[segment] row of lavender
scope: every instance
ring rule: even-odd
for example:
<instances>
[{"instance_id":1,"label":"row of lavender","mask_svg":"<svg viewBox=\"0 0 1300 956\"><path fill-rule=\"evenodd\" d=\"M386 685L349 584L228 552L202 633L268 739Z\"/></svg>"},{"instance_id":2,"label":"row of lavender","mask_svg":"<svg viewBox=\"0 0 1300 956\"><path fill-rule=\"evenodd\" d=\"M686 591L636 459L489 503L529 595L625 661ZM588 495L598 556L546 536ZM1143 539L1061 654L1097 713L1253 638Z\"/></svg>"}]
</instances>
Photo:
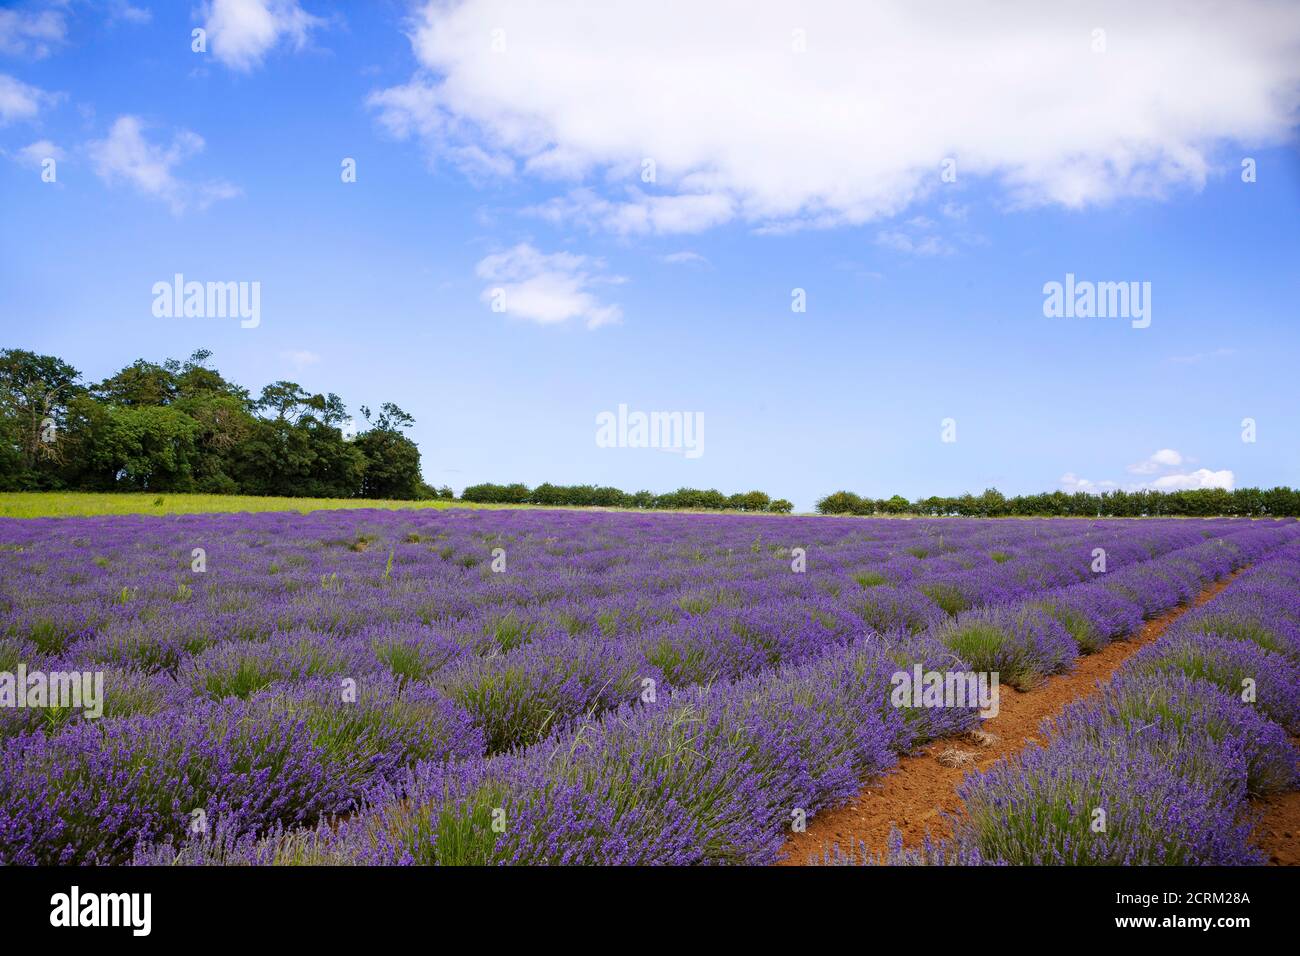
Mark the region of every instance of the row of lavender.
<instances>
[{"instance_id":1,"label":"row of lavender","mask_svg":"<svg viewBox=\"0 0 1300 956\"><path fill-rule=\"evenodd\" d=\"M406 684L430 684L467 711L493 753L532 742L556 725L640 699L648 682L665 692L810 658L855 638L863 629L921 631L968 607L1004 603L1098 574L1097 555L1110 573L1214 535L1235 536L1240 522L1094 523L870 522L469 512L415 517L399 513L155 519L32 522L10 528L0 558L6 566L0 668L23 662L49 671L87 666L106 671L109 717L177 711L191 699L249 698L268 688L341 674L357 679L390 673L393 681L366 681L373 693ZM0 736L57 722L63 714L0 711ZM1011 680L1033 680L1032 662L1006 670Z\"/></svg>"},{"instance_id":2,"label":"row of lavender","mask_svg":"<svg viewBox=\"0 0 1300 956\"><path fill-rule=\"evenodd\" d=\"M853 575L870 584L926 588L950 611L977 602L1013 599L1027 588L1087 578L1091 549L1106 548L1111 570L1233 529L1232 522L1164 523L1152 529L1119 522L1073 523L1064 528L1049 523L844 522L813 519L785 520L502 512L411 515L364 512L314 516L194 516L165 521L117 518L13 523L0 530L0 568L11 583L0 605L0 634L29 637L39 652L73 651L105 664L168 665L226 640L260 640L301 630L343 636L378 623L438 626L467 646L507 650L538 636L638 632L716 603L743 604L765 592L731 593L738 581L786 594L835 597ZM809 555L809 577L790 577L788 553L799 546ZM499 547L506 556L506 574L489 574L491 554ZM191 573L199 550L207 573Z\"/></svg>"},{"instance_id":3,"label":"row of lavender","mask_svg":"<svg viewBox=\"0 0 1300 956\"><path fill-rule=\"evenodd\" d=\"M962 634L983 633L970 647L997 670L1000 654L1031 662L1028 674L1061 669L1072 659L1194 593L1201 585L1295 537L1297 526L1236 525L1223 535L1192 546L1106 574L1103 585L1081 583L935 622L922 634L895 623L887 633L830 644L808 659L710 686L690 686L558 729L537 745L488 757L482 725L426 684L393 678L364 683L357 705L338 707L336 681L311 676L236 700L210 701L173 713L119 721L114 734L92 733L77 723L52 736L28 735L9 742L0 781L0 806L16 801L0 825L0 844L10 859L111 862L136 849L140 860L173 860L171 845L140 849L137 844L180 837L195 806L211 821L179 854L185 860L391 862L767 862L776 856L791 822L855 794L861 780L888 768L898 753L928 738L964 729L976 719L971 709L900 710L887 705L890 675L914 662L951 668L968 666L953 654ZM363 793L363 808L341 823L311 829L312 820L349 805ZM103 782L94 806L77 787ZM509 704L517 688L504 681L495 699ZM218 747L207 730L215 725L227 732Z\"/></svg>"},{"instance_id":4,"label":"row of lavender","mask_svg":"<svg viewBox=\"0 0 1300 956\"><path fill-rule=\"evenodd\" d=\"M893 847L893 863L1121 864L1125 865L1254 864L1265 862L1265 854L1250 840L1253 822L1247 799L1300 787L1300 754L1288 737L1300 734L1300 545L1292 544L1242 575L1214 600L1183 617L1154 644L1135 655L1097 699L1071 706L1051 727L1048 742L965 782L962 791L968 812L958 820L953 839L912 853Z\"/></svg>"}]
</instances>

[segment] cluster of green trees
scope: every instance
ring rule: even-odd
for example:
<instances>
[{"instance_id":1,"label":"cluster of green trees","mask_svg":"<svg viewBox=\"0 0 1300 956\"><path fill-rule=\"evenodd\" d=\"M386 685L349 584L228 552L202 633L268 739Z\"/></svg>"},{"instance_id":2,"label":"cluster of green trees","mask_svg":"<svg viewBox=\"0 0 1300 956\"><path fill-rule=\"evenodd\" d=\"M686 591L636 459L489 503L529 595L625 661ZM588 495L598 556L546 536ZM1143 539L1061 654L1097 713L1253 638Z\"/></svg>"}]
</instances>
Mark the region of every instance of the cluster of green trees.
<instances>
[{"instance_id":1,"label":"cluster of green trees","mask_svg":"<svg viewBox=\"0 0 1300 956\"><path fill-rule=\"evenodd\" d=\"M786 499L771 499L765 492L757 491L727 495L713 489L695 489L685 488L659 495L645 490L628 493L612 487L599 487L588 485L563 486L544 483L532 489L521 483L502 485L487 483L466 487L460 496L465 502L618 507L650 509L690 509L735 510L751 512L789 513L794 506Z\"/></svg>"},{"instance_id":2,"label":"cluster of green trees","mask_svg":"<svg viewBox=\"0 0 1300 956\"><path fill-rule=\"evenodd\" d=\"M136 361L100 383L83 383L79 371L59 358L18 349L0 350L0 490L158 491L291 496L398 498L451 497L450 489L433 490L421 480L419 448L402 432L414 424L413 418L391 402L383 404L377 417L361 406L368 427L353 434L346 406L337 394L311 394L296 383L281 380L266 386L256 397L209 366L210 351L198 350L186 361Z\"/></svg>"},{"instance_id":3,"label":"cluster of green trees","mask_svg":"<svg viewBox=\"0 0 1300 956\"><path fill-rule=\"evenodd\" d=\"M816 503L818 513L868 515L911 514L932 516L951 515L977 517L1027 516L1095 516L1118 517L1171 516L1300 516L1300 491L1285 487L1271 489L1245 488L1232 490L1202 489L1167 492L1151 491L1108 491L1097 494L1082 492L1067 493L1062 491L1007 497L995 489L989 489L977 496L969 494L953 497L934 496L914 501L896 495L888 499L873 499L838 490Z\"/></svg>"}]
</instances>

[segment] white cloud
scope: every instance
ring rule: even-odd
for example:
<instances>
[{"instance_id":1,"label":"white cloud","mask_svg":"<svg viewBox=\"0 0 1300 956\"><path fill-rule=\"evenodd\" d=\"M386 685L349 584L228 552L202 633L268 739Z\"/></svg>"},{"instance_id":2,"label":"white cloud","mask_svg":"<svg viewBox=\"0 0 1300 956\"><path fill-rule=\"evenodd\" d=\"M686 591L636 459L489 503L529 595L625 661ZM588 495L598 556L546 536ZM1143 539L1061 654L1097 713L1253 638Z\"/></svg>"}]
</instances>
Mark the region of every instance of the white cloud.
<instances>
[{"instance_id":1,"label":"white cloud","mask_svg":"<svg viewBox=\"0 0 1300 956\"><path fill-rule=\"evenodd\" d=\"M0 74L0 127L14 121L34 119L43 107L57 100L58 96L44 91L5 74Z\"/></svg>"},{"instance_id":2,"label":"white cloud","mask_svg":"<svg viewBox=\"0 0 1300 956\"><path fill-rule=\"evenodd\" d=\"M371 98L388 129L423 139L438 155L467 150L495 171L613 184L609 197L577 192L546 208L615 232L688 232L738 218L767 232L798 225L831 226L896 215L921 198L951 186L940 182L940 163L955 158L959 177L993 177L1013 205L1057 204L1073 207L1202 186L1227 143L1265 145L1288 137L1300 102L1300 6L1263 0L1130 3L1106 0L1067 10L1026 0L980 0L920 5L904 0L795 6L780 0L756 0L742 6L661 0L650 17L640 0L614 0L601 4L522 4L508 0L434 0L417 13L410 37L421 70L408 82ZM1102 24L1107 32L1107 52L1092 53L1092 30ZM641 162L656 161L657 183L640 183ZM791 52L794 27L806 30L807 53ZM494 30L503 30L504 52L492 50Z\"/></svg>"},{"instance_id":3,"label":"white cloud","mask_svg":"<svg viewBox=\"0 0 1300 956\"><path fill-rule=\"evenodd\" d=\"M267 53L284 39L298 50L307 44L311 30L322 26L325 21L306 12L296 0L212 0L203 8L202 15L211 53L220 62L234 70L246 72L260 65Z\"/></svg>"},{"instance_id":4,"label":"white cloud","mask_svg":"<svg viewBox=\"0 0 1300 956\"><path fill-rule=\"evenodd\" d=\"M724 194L649 195L630 187L626 192L628 199L621 201L608 201L589 189L572 190L566 197L553 199L528 211L555 223L574 222L592 229L601 229L620 235L653 233L662 234L692 233L726 222L734 216L733 201Z\"/></svg>"},{"instance_id":5,"label":"white cloud","mask_svg":"<svg viewBox=\"0 0 1300 956\"><path fill-rule=\"evenodd\" d=\"M900 225L878 231L875 244L908 255L927 257L952 255L956 250L955 244L938 232L941 224L923 215L910 217ZM941 208L942 214L951 221L958 222L966 216L965 207L958 208L952 203L946 203ZM981 236L958 229L957 237L966 245L985 244L987 240Z\"/></svg>"},{"instance_id":6,"label":"white cloud","mask_svg":"<svg viewBox=\"0 0 1300 956\"><path fill-rule=\"evenodd\" d=\"M487 256L477 264L476 272L479 277L495 284L482 292L482 300L490 304L500 302L505 314L545 324L557 324L573 318L584 319L589 330L620 321L623 313L618 305L601 303L590 290L594 285L624 282L621 277L605 275L602 261L585 256L567 253L544 254L529 244L522 243L504 252Z\"/></svg>"},{"instance_id":7,"label":"white cloud","mask_svg":"<svg viewBox=\"0 0 1300 956\"><path fill-rule=\"evenodd\" d=\"M34 10L0 9L0 53L15 56L27 56L38 60L50 54L53 48L64 41L67 31L67 25L62 11L52 9Z\"/></svg>"},{"instance_id":8,"label":"white cloud","mask_svg":"<svg viewBox=\"0 0 1300 956\"><path fill-rule=\"evenodd\" d=\"M65 151L50 140L40 140L19 149L12 154L17 161L24 165L38 167L47 159L53 159L59 162L63 161L66 155Z\"/></svg>"},{"instance_id":9,"label":"white cloud","mask_svg":"<svg viewBox=\"0 0 1300 956\"><path fill-rule=\"evenodd\" d=\"M659 257L661 262L672 265L694 265L703 266L711 264L709 259L701 254L690 250L683 250L677 252L666 254Z\"/></svg>"},{"instance_id":10,"label":"white cloud","mask_svg":"<svg viewBox=\"0 0 1300 956\"><path fill-rule=\"evenodd\" d=\"M425 143L431 165L439 158L446 159L472 179L509 177L515 172L515 164L510 157L486 150L464 136L454 136L448 131L456 125L437 106L437 92L430 84L417 80L408 84L373 92L367 99L367 105L376 112L379 123L396 139L418 138Z\"/></svg>"},{"instance_id":11,"label":"white cloud","mask_svg":"<svg viewBox=\"0 0 1300 956\"><path fill-rule=\"evenodd\" d=\"M1180 452L1173 449L1160 449L1141 462L1128 466L1127 470L1131 473L1142 475L1154 474L1164 468L1178 467L1183 463L1184 459Z\"/></svg>"},{"instance_id":12,"label":"white cloud","mask_svg":"<svg viewBox=\"0 0 1300 956\"><path fill-rule=\"evenodd\" d=\"M876 237L876 244L905 254L925 257L951 254L954 248L941 237L933 234L913 236L902 230L881 230Z\"/></svg>"},{"instance_id":13,"label":"white cloud","mask_svg":"<svg viewBox=\"0 0 1300 956\"><path fill-rule=\"evenodd\" d=\"M223 181L196 183L184 181L175 176L174 167L203 150L205 144L201 136L188 130L178 130L167 147L150 143L144 135L145 125L137 116L118 116L106 139L89 143L88 153L96 173L108 183L126 182L141 193L167 202L176 215L190 208L203 209L216 201L240 195L239 188Z\"/></svg>"},{"instance_id":14,"label":"white cloud","mask_svg":"<svg viewBox=\"0 0 1300 956\"><path fill-rule=\"evenodd\" d=\"M1184 355L1172 356L1166 360L1172 364L1193 365L1216 359L1229 357L1237 354L1237 350L1233 348L1219 348L1212 351Z\"/></svg>"},{"instance_id":15,"label":"white cloud","mask_svg":"<svg viewBox=\"0 0 1300 956\"><path fill-rule=\"evenodd\" d=\"M1144 486L1152 490L1165 491L1217 488L1233 490L1235 477L1231 470L1212 471L1203 468L1187 474L1169 474L1153 480Z\"/></svg>"},{"instance_id":16,"label":"white cloud","mask_svg":"<svg viewBox=\"0 0 1300 956\"><path fill-rule=\"evenodd\" d=\"M367 104L378 111L380 123L396 138L405 139L413 135L433 139L443 132L447 118L438 106L438 93L432 84L418 81L374 92L367 99Z\"/></svg>"},{"instance_id":17,"label":"white cloud","mask_svg":"<svg viewBox=\"0 0 1300 956\"><path fill-rule=\"evenodd\" d=\"M110 6L108 13L109 22L123 21L137 25L149 23L152 19L152 13L149 9L135 6L126 0L116 0Z\"/></svg>"},{"instance_id":18,"label":"white cloud","mask_svg":"<svg viewBox=\"0 0 1300 956\"><path fill-rule=\"evenodd\" d=\"M1203 467L1194 471L1172 471L1190 464L1194 461L1175 449L1164 448L1157 451L1143 461L1128 467L1130 473L1143 476L1160 475L1149 480L1124 486L1127 491L1153 490L1162 492L1210 488L1222 488L1230 490L1234 487L1235 477L1231 470L1212 471ZM1094 482L1068 473L1059 480L1064 490L1097 492L1120 487L1117 483L1110 481Z\"/></svg>"},{"instance_id":19,"label":"white cloud","mask_svg":"<svg viewBox=\"0 0 1300 956\"><path fill-rule=\"evenodd\" d=\"M281 357L288 362L297 370L301 370L311 365L317 364L321 359L320 355L308 350L289 350L281 353Z\"/></svg>"},{"instance_id":20,"label":"white cloud","mask_svg":"<svg viewBox=\"0 0 1300 956\"><path fill-rule=\"evenodd\" d=\"M1103 481L1097 482L1077 476L1073 473L1066 473L1059 480L1062 489L1068 492L1078 492L1099 493L1103 491L1116 489L1118 485L1111 481Z\"/></svg>"}]
</instances>

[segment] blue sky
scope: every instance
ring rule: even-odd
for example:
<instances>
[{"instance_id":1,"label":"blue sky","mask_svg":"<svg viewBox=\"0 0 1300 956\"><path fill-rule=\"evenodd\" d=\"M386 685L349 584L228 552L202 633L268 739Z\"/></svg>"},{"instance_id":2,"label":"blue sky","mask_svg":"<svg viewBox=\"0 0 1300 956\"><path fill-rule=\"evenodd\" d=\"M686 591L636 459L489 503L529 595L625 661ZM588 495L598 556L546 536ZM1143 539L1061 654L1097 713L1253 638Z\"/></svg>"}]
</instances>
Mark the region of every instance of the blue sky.
<instances>
[{"instance_id":1,"label":"blue sky","mask_svg":"<svg viewBox=\"0 0 1300 956\"><path fill-rule=\"evenodd\" d=\"M838 487L878 496L1111 487L1300 484L1296 378L1300 289L1300 163L1295 136L1300 70L1300 7L1244 4L1228 15L1214 7L1099 4L1053 22L1031 5L935 5L924 20L906 7L756 4L743 19L732 8L601 6L488 2L335 4L315 0L93 3L0 3L0 345L60 354L96 381L137 357L182 357L203 346L226 376L255 389L278 378L341 394L352 409L393 400L415 416L426 481L457 487L483 480L767 490L804 508ZM154 316L152 286L180 272L189 280L260 282L261 322ZM597 446L595 416L618 407L702 416L702 455ZM1072 273L1081 281L1150 283L1150 327L1121 318L1047 318L1043 287ZM343 159L356 159L357 182L341 182ZM942 419L956 419L956 442L941 441ZM793 289L806 290L807 312L791 311ZM193 29L206 29L206 52L191 51ZM1242 419L1255 419L1256 442L1242 441ZM1254 160L1256 182L1242 182L1245 157ZM46 158L55 158L55 182L41 179Z\"/></svg>"}]
</instances>

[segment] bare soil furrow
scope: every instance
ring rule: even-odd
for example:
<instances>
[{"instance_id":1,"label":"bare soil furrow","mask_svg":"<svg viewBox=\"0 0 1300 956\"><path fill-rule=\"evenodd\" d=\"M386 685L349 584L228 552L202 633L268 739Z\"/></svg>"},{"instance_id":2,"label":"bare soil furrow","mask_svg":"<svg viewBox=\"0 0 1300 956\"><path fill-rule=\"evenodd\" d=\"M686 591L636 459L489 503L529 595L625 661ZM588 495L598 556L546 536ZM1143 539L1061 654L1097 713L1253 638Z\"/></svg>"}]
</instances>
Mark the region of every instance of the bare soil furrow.
<instances>
[{"instance_id":1,"label":"bare soil furrow","mask_svg":"<svg viewBox=\"0 0 1300 956\"><path fill-rule=\"evenodd\" d=\"M902 759L893 772L866 785L855 800L841 807L826 811L809 820L806 832L793 834L786 844L783 865L807 865L837 845L847 851L865 844L869 853L883 855L893 826L902 833L905 847L920 846L927 832L936 839L951 835L950 817L962 808L956 792L966 775L1017 753L1033 741L1040 741L1042 721L1060 714L1069 703L1093 695L1129 657L1158 638L1172 623L1192 608L1207 603L1227 587L1244 568L1207 587L1191 601L1147 622L1135 637L1110 644L1095 654L1079 657L1071 673L1050 677L1027 693L1003 686L998 715L982 722L981 729L993 737L980 742L966 738L947 738L934 741ZM1295 829L1295 813L1300 811L1299 802L1291 804L1290 828L1280 815L1278 832L1289 832L1289 850L1279 843L1279 854L1300 854L1300 830ZM944 751L958 751L966 755L956 760ZM1272 812L1283 814L1284 800Z\"/></svg>"}]
</instances>

